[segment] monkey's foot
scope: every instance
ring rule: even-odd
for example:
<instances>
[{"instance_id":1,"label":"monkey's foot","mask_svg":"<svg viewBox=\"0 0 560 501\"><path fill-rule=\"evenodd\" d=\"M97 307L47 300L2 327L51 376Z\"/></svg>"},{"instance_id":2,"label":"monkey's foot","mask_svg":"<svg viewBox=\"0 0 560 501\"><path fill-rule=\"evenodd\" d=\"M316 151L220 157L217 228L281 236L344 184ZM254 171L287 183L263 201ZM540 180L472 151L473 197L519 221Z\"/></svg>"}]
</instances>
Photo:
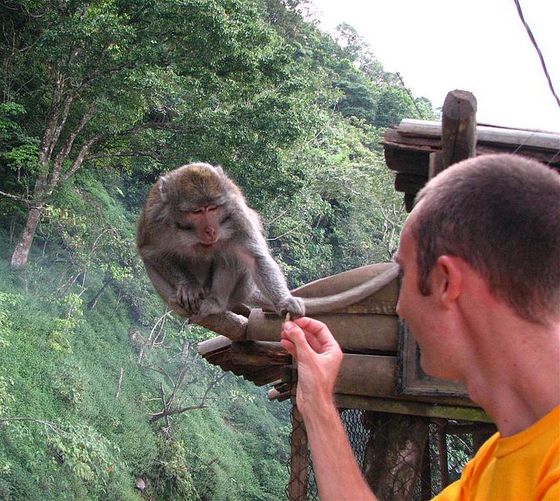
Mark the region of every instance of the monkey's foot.
<instances>
[{"instance_id":1,"label":"monkey's foot","mask_svg":"<svg viewBox=\"0 0 560 501\"><path fill-rule=\"evenodd\" d=\"M175 303L181 307L186 312L187 316L195 315L199 312L204 299L204 292L202 288L198 287L194 288L187 284L178 284L176 292L176 297L171 299L169 303Z\"/></svg>"}]
</instances>

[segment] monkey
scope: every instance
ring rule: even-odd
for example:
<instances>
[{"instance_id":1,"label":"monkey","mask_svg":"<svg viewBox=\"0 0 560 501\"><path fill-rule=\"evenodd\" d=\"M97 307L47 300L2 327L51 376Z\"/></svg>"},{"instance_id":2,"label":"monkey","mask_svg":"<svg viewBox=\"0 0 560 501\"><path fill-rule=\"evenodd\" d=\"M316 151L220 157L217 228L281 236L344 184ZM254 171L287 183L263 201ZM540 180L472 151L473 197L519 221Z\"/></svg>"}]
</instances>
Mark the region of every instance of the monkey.
<instances>
[{"instance_id":1,"label":"monkey","mask_svg":"<svg viewBox=\"0 0 560 501\"><path fill-rule=\"evenodd\" d=\"M348 290L328 296L313 298L301 298L293 296L288 289L284 275L271 255L264 239L262 225L258 214L248 206L240 189L225 173L221 167L203 163L193 163L181 167L159 178L150 190L137 225L136 245L150 279L162 299L177 313L194 321L229 310L248 312L252 304L273 309L283 317L288 312L293 319L307 314L326 313L359 302L398 277L399 267L394 263L379 274Z\"/></svg>"},{"instance_id":2,"label":"monkey","mask_svg":"<svg viewBox=\"0 0 560 501\"><path fill-rule=\"evenodd\" d=\"M220 166L214 166L207 163L192 163L180 167L160 177L150 190L137 225L136 245L149 277L159 295L173 310L195 322L210 315L246 309L251 303L272 308L280 315L288 313L293 319L306 314L303 299L292 296L282 271L271 255L265 240L261 220L256 211L249 207L241 190Z\"/></svg>"}]
</instances>

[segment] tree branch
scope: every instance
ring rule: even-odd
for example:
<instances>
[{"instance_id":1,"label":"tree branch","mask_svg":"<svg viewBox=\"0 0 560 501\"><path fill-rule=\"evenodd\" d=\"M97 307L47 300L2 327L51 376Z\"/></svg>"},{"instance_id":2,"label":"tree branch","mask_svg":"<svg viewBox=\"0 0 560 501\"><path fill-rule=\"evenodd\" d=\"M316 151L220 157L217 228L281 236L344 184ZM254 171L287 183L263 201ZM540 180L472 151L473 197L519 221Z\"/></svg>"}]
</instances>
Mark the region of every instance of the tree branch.
<instances>
[{"instance_id":1,"label":"tree branch","mask_svg":"<svg viewBox=\"0 0 560 501\"><path fill-rule=\"evenodd\" d=\"M100 153L93 155L89 156L89 159L92 160L104 158L127 158L146 157L151 158L157 162L161 162L161 158L152 153L148 152L122 152L120 153Z\"/></svg>"},{"instance_id":2,"label":"tree branch","mask_svg":"<svg viewBox=\"0 0 560 501\"><path fill-rule=\"evenodd\" d=\"M19 417L13 416L15 417L8 417L0 418L0 424L5 423L16 421L22 421L33 422L37 424L40 424L51 429L51 430L59 434L59 430L55 424L51 422L39 419L32 418L28 417Z\"/></svg>"},{"instance_id":3,"label":"tree branch","mask_svg":"<svg viewBox=\"0 0 560 501\"><path fill-rule=\"evenodd\" d=\"M207 408L206 404L201 403L196 405L183 407L179 408L170 409L166 409L155 414L150 417L150 422L154 422L165 417L169 416L183 413L192 410Z\"/></svg>"},{"instance_id":4,"label":"tree branch","mask_svg":"<svg viewBox=\"0 0 560 501\"><path fill-rule=\"evenodd\" d=\"M62 169L63 162L68 156L73 147L76 138L94 115L96 110L96 107L93 103L90 108L83 114L75 128L71 132L55 158L53 171L49 183L49 190L51 193L58 184ZM89 141L87 141L82 147L82 149L74 161L73 166L79 161L79 165L73 171L77 170L83 161L83 157L80 162L79 158L85 147L87 152L92 144L88 145ZM95 138L101 135L97 134L92 137ZM65 175L66 180L70 175Z\"/></svg>"},{"instance_id":5,"label":"tree branch","mask_svg":"<svg viewBox=\"0 0 560 501\"><path fill-rule=\"evenodd\" d=\"M73 162L71 166L68 170L64 175L63 179L65 180L72 176L81 166L89 151L92 146L102 138L103 138L103 134L98 133L90 138L85 142L76 158Z\"/></svg>"},{"instance_id":6,"label":"tree branch","mask_svg":"<svg viewBox=\"0 0 560 501\"><path fill-rule=\"evenodd\" d=\"M22 203L31 208L37 208L39 207L34 204L34 202L26 198L15 195L1 191L0 192L0 196L4 196L4 197L12 199Z\"/></svg>"}]
</instances>

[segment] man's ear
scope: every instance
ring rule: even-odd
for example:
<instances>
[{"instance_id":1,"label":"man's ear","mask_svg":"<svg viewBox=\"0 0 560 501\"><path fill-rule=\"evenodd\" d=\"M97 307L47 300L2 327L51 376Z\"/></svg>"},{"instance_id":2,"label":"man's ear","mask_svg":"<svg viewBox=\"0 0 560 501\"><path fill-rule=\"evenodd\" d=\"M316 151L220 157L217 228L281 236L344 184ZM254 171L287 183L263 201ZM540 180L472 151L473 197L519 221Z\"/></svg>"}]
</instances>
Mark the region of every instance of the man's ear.
<instances>
[{"instance_id":1,"label":"man's ear","mask_svg":"<svg viewBox=\"0 0 560 501\"><path fill-rule=\"evenodd\" d=\"M447 306L451 305L458 297L462 291L463 283L463 263L461 259L455 256L441 255L437 260L432 273L432 287L433 293L439 294L442 302Z\"/></svg>"}]
</instances>

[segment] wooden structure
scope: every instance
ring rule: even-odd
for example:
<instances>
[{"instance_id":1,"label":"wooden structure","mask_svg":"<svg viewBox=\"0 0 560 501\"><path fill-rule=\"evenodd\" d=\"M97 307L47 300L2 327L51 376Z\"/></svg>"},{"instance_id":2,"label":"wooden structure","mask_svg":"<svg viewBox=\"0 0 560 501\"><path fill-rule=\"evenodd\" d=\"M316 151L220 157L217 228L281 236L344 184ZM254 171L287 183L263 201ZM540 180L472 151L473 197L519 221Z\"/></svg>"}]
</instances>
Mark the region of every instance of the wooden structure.
<instances>
[{"instance_id":1,"label":"wooden structure","mask_svg":"<svg viewBox=\"0 0 560 501\"><path fill-rule=\"evenodd\" d=\"M327 324L345 353L335 390L337 405L342 408L356 408L415 415L487 421L486 415L466 398L462 388L446 388L441 391L435 407L433 397L406 391L401 384L402 367L405 362L399 354L399 343L404 333L404 326L400 324L395 311L398 292L398 280L393 279L376 293L355 304L339 310L314 316ZM282 400L290 397L293 389L292 360L280 345L281 320L274 314L255 309L249 315L245 339L233 341L223 335L198 344L199 353L210 362L247 379L260 386L270 383L273 387L268 398ZM371 277L393 267L393 262L366 266L312 282L292 292L301 297L320 297L356 286Z\"/></svg>"},{"instance_id":2,"label":"wooden structure","mask_svg":"<svg viewBox=\"0 0 560 501\"><path fill-rule=\"evenodd\" d=\"M399 289L398 278L393 278L376 292L354 304L315 317L327 323L345 353L335 390L335 399L338 407L394 414L411 418L399 423L401 436L407 430L418 437L418 457L410 478L415 479L421 465L426 435L426 418L462 420L481 423L490 422L488 416L470 400L461 385L427 377L420 369L418 348L396 316L395 308ZM415 195L428 179L452 163L479 154L498 152L513 152L543 161L560 170L560 134L477 125L475 120L476 102L470 93L455 90L446 97L441 123L412 120L403 120L399 126L386 131L383 142L387 166L396 172L395 189L404 193L405 207L411 210ZM236 317L233 331L199 344L199 353L210 362L259 385L271 385L268 398L279 400L294 399L297 373L289 355L279 344L281 321L276 315L254 308L247 319ZM320 297L356 287L373 276L385 273L394 263L370 265L312 282L294 291L294 295L305 297ZM305 433L295 408L292 451L306 445ZM292 477L305 478L307 457L292 457ZM305 499L304 481L290 485L290 499ZM391 483L391 479L385 479L377 481ZM411 479L407 489L413 488Z\"/></svg>"},{"instance_id":3,"label":"wooden structure","mask_svg":"<svg viewBox=\"0 0 560 501\"><path fill-rule=\"evenodd\" d=\"M416 194L430 176L430 165L437 164L438 155L444 148L459 144L455 137L442 135L442 123L436 122L406 119L401 121L400 126L386 130L382 141L387 167L396 172L395 183L395 190L404 193L405 207L410 211ZM560 170L560 134L551 132L515 129L479 124L475 126L473 118L470 128L464 123L462 131L469 131L470 137L476 137L476 141L469 140L472 144L469 156L493 153L514 153L538 160ZM448 165L457 160L448 156ZM455 113L448 111L449 115L457 115L461 112ZM450 96L457 95L459 91L454 91ZM465 148L463 155L469 149Z\"/></svg>"}]
</instances>

